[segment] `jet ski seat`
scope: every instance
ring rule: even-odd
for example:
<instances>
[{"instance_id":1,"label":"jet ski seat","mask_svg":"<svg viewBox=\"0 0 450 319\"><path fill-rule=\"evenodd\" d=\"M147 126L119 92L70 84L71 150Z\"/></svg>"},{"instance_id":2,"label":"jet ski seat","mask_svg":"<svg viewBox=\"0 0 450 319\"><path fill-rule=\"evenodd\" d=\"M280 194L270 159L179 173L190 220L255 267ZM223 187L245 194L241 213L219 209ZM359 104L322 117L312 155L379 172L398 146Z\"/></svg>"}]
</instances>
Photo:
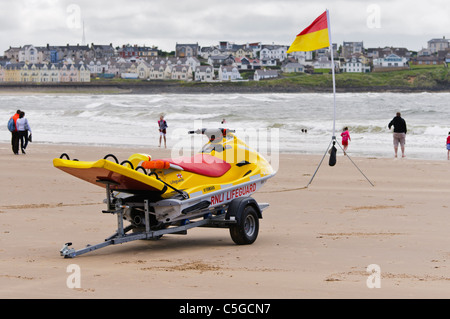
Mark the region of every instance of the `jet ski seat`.
<instances>
[{"instance_id":1,"label":"jet ski seat","mask_svg":"<svg viewBox=\"0 0 450 319\"><path fill-rule=\"evenodd\" d=\"M208 154L197 154L191 157L183 157L174 159L170 159L156 160L151 162L163 162L176 165L182 168L183 170L197 174L210 177L220 177L224 175L231 167L231 165L223 160ZM143 165L144 168L150 168L150 165ZM167 167L160 167L163 168L169 168Z\"/></svg>"}]
</instances>

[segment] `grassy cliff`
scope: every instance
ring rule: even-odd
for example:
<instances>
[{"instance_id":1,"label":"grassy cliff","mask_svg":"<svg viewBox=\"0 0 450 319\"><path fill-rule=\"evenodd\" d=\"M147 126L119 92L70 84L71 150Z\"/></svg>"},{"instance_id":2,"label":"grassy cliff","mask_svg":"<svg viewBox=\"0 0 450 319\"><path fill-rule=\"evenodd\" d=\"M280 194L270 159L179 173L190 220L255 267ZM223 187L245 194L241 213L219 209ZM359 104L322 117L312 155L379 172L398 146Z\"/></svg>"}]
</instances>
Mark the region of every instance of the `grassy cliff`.
<instances>
[{"instance_id":1,"label":"grassy cliff","mask_svg":"<svg viewBox=\"0 0 450 319\"><path fill-rule=\"evenodd\" d=\"M449 68L443 66L423 67L413 66L412 69L386 72L356 73L339 73L335 75L336 85L337 89L342 91L351 90L349 91L396 90L414 91L421 90L434 90L439 91L446 90L450 90L450 75ZM255 82L245 82L240 85L258 86L262 87L267 86L276 87L294 87L319 90L327 88L332 88L332 75L327 73L321 74L282 74L282 78Z\"/></svg>"},{"instance_id":2,"label":"grassy cliff","mask_svg":"<svg viewBox=\"0 0 450 319\"><path fill-rule=\"evenodd\" d=\"M368 89L373 88L384 88L388 87L407 90L427 89L434 90L450 89L450 82L449 69L443 66L427 67L420 67L414 66L408 70L404 70L385 72L374 72L362 74L350 73L346 73L336 74L336 87L344 89L349 88L364 88ZM317 75L307 76L302 78L298 77L288 77L289 81L304 85L328 86L332 85L332 76L328 74L321 74L322 79L317 79Z\"/></svg>"}]
</instances>

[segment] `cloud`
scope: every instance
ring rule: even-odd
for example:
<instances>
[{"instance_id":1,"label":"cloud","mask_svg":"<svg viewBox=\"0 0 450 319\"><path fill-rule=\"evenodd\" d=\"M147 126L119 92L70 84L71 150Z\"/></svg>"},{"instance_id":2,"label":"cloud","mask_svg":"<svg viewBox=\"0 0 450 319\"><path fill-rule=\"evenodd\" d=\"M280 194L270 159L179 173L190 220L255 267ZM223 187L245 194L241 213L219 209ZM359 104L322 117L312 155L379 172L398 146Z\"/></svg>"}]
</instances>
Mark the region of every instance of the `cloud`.
<instances>
[{"instance_id":1,"label":"cloud","mask_svg":"<svg viewBox=\"0 0 450 319\"><path fill-rule=\"evenodd\" d=\"M198 43L204 46L214 45L223 40L239 43L254 42L290 44L298 33L326 9L330 9L332 37L333 42L340 43L344 41L364 41L365 46L401 45L413 49L420 49L430 38L443 37L450 28L450 2L445 0L411 1L400 0L367 2L361 0L317 1L277 0L242 1L238 0L181 0L177 1L157 0L130 0L126 1L110 0L20 0L12 1L0 0L0 4L7 9L0 12L0 49L6 50L10 45L17 46L31 43L37 46L48 44L60 45L81 43L83 31L81 27L84 20L87 43L112 44L117 47L126 44L155 45L165 50L174 50L176 43ZM379 9L378 15L379 27L373 27L367 19L373 19L374 12L370 6L374 6Z\"/></svg>"}]
</instances>

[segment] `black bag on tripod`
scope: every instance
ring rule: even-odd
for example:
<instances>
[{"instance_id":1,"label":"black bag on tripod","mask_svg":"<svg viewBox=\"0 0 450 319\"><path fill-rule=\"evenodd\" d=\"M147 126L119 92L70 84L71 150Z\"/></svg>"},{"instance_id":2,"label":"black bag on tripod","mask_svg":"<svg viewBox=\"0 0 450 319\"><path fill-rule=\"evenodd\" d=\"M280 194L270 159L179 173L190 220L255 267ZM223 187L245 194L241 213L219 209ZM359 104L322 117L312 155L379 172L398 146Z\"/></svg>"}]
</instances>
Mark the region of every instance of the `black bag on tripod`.
<instances>
[{"instance_id":1,"label":"black bag on tripod","mask_svg":"<svg viewBox=\"0 0 450 319\"><path fill-rule=\"evenodd\" d=\"M333 166L335 165L337 160L336 159L336 154L337 150L334 144L335 144L333 141L333 145L330 151L329 166Z\"/></svg>"}]
</instances>

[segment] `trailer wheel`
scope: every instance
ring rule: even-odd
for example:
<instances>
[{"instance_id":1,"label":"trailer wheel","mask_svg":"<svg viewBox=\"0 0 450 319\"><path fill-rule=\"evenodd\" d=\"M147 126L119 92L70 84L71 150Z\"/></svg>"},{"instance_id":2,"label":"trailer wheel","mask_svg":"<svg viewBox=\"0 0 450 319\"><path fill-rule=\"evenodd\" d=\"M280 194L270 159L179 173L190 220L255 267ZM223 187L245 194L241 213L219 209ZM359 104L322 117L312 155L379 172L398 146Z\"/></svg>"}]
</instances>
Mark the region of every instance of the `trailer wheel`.
<instances>
[{"instance_id":1,"label":"trailer wheel","mask_svg":"<svg viewBox=\"0 0 450 319\"><path fill-rule=\"evenodd\" d=\"M245 205L241 215L237 222L237 224L230 226L230 234L232 239L236 244L241 245L245 245L252 244L256 239L258 235L259 229L259 219L256 209L251 205Z\"/></svg>"}]
</instances>

